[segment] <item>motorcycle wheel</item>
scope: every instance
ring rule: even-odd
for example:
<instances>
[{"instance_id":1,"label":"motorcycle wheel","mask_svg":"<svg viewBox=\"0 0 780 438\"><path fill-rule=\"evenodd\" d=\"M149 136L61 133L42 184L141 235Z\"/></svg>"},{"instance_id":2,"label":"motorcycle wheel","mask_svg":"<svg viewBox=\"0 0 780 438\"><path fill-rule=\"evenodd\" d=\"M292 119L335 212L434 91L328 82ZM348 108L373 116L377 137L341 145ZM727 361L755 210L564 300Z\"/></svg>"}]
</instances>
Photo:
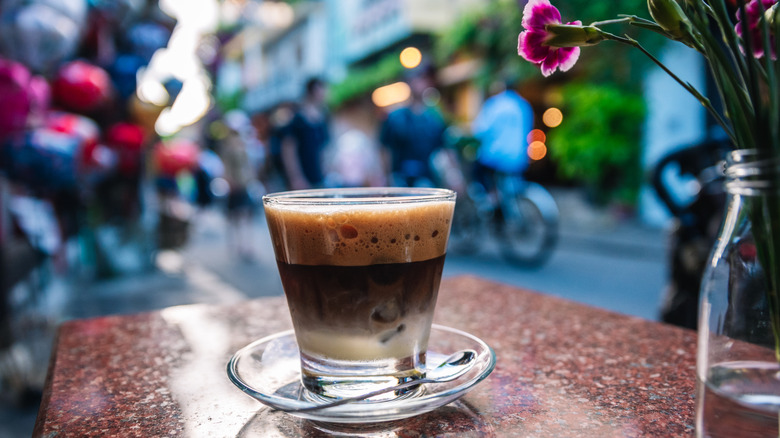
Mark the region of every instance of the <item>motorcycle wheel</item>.
<instances>
[{"instance_id":1,"label":"motorcycle wheel","mask_svg":"<svg viewBox=\"0 0 780 438\"><path fill-rule=\"evenodd\" d=\"M502 200L499 212L501 216L497 219L501 225L496 227L502 255L511 262L518 265L532 267L538 267L547 262L553 253L557 243L558 237L559 211L551 194L540 185L528 182L526 188L520 193L514 195L509 199Z\"/></svg>"}]
</instances>

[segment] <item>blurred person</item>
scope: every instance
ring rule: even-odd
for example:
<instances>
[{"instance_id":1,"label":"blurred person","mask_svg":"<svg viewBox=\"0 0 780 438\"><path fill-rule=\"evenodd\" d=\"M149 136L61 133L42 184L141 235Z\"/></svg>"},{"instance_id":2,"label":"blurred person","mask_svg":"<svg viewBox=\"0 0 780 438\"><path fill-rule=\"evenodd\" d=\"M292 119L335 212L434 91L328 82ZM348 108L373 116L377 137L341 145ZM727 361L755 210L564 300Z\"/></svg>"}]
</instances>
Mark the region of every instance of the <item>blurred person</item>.
<instances>
[{"instance_id":1,"label":"blurred person","mask_svg":"<svg viewBox=\"0 0 780 438\"><path fill-rule=\"evenodd\" d=\"M214 201L216 194L212 186L215 179L223 177L224 171L224 166L221 159L215 152L210 149L203 149L199 157L197 167L194 172L193 177L195 181L196 189L195 203L199 208L204 209L210 206Z\"/></svg>"},{"instance_id":2,"label":"blurred person","mask_svg":"<svg viewBox=\"0 0 780 438\"><path fill-rule=\"evenodd\" d=\"M254 258L252 223L255 210L254 202L250 194L250 187L253 183L255 174L247 144L241 133L249 122L248 118L242 113L230 111L225 116L225 123L228 129L228 133L219 144L219 155L223 164L223 177L228 184L229 189L227 197L226 207L228 223L228 243L232 251L241 258L248 261Z\"/></svg>"},{"instance_id":3,"label":"blurred person","mask_svg":"<svg viewBox=\"0 0 780 438\"><path fill-rule=\"evenodd\" d=\"M200 146L195 142L183 136L161 141L156 143L152 151L152 164L156 174L155 179L156 192L159 208L159 219L157 225L157 244L159 249L176 249L184 246L189 239L190 225L194 210L185 196L187 176L191 174L197 166L200 153Z\"/></svg>"},{"instance_id":4,"label":"blurred person","mask_svg":"<svg viewBox=\"0 0 780 438\"><path fill-rule=\"evenodd\" d=\"M383 171L380 153L377 146L368 136L358 129L350 129L338 137L334 144L327 152L328 162L326 180L326 185L330 187L376 187L385 185L386 181Z\"/></svg>"},{"instance_id":5,"label":"blurred person","mask_svg":"<svg viewBox=\"0 0 780 438\"><path fill-rule=\"evenodd\" d=\"M286 135L286 129L289 125L294 115L294 111L289 102L282 104L268 115L269 123L266 143L268 147L268 153L267 166L263 182L269 191L282 191L291 188L289 183L282 158L282 144Z\"/></svg>"},{"instance_id":6,"label":"blurred person","mask_svg":"<svg viewBox=\"0 0 780 438\"><path fill-rule=\"evenodd\" d=\"M281 146L281 157L284 170L287 180L291 189L296 190L320 187L324 185L324 173L322 163L323 151L330 140L329 127L329 115L325 106L326 90L325 82L317 78L313 78L306 81L304 99L285 130Z\"/></svg>"},{"instance_id":7,"label":"blurred person","mask_svg":"<svg viewBox=\"0 0 780 438\"><path fill-rule=\"evenodd\" d=\"M529 158L527 154L528 135L533 128L534 116L531 105L515 91L504 82L492 84L490 89L495 93L485 101L472 125L472 133L480 142L473 172L475 180L483 185L487 192L492 194L495 189L494 176L496 172L519 176L527 169L529 162Z\"/></svg>"},{"instance_id":8,"label":"blurred person","mask_svg":"<svg viewBox=\"0 0 780 438\"><path fill-rule=\"evenodd\" d=\"M259 164L257 170L257 178L265 187L272 172L276 157L274 157L273 149L274 133L274 127L269 113L263 112L252 114L251 122L256 140L257 139L263 159Z\"/></svg>"},{"instance_id":9,"label":"blurred person","mask_svg":"<svg viewBox=\"0 0 780 438\"><path fill-rule=\"evenodd\" d=\"M427 104L424 98L426 92L433 89L433 70L425 67L418 67L408 73L407 78L411 93L410 98L405 105L390 112L380 130L380 141L386 149L390 161L389 165L393 184L407 186L433 186L434 175L430 163L431 155L444 146L444 136L446 125L441 115L434 106Z\"/></svg>"},{"instance_id":10,"label":"blurred person","mask_svg":"<svg viewBox=\"0 0 780 438\"><path fill-rule=\"evenodd\" d=\"M252 178L249 189L250 195L255 203L259 203L261 198L265 193L265 188L260 179L262 170L269 159L266 146L254 124L252 118L243 111L235 110L230 112L240 114L240 125L239 134L245 143L252 174Z\"/></svg>"}]
</instances>

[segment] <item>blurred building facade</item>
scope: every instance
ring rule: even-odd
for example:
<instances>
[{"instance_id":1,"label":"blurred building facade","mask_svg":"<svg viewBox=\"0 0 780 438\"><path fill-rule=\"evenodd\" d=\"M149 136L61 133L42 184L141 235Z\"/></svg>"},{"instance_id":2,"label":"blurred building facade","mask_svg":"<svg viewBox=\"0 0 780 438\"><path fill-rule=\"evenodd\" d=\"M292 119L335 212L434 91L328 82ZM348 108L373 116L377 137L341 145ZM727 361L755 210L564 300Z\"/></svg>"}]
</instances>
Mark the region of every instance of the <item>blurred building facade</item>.
<instances>
[{"instance_id":1,"label":"blurred building facade","mask_svg":"<svg viewBox=\"0 0 780 438\"><path fill-rule=\"evenodd\" d=\"M245 76L243 82L248 85L243 106L250 112L268 110L282 103L297 100L301 97L303 85L308 78L316 76L333 83L343 80L350 67L374 60L381 54L399 47L406 43L424 41L426 36L451 24L457 16L480 4L477 0L323 0L312 2L302 2L294 7L293 17L287 25L277 27L249 26L239 35L244 43L242 53L232 61L240 62Z\"/></svg>"},{"instance_id":2,"label":"blurred building facade","mask_svg":"<svg viewBox=\"0 0 780 438\"><path fill-rule=\"evenodd\" d=\"M240 34L244 39L243 51L237 61L243 64L242 71L246 74L243 81L247 86L243 107L252 112L269 109L283 102L298 100L302 95L303 85L308 78L314 76L325 76L328 67L334 60L328 49L332 44L328 29L339 29L330 22L326 2L306 2L296 7L288 21L277 27L256 28L248 27ZM246 35L255 35L251 39Z\"/></svg>"}]
</instances>

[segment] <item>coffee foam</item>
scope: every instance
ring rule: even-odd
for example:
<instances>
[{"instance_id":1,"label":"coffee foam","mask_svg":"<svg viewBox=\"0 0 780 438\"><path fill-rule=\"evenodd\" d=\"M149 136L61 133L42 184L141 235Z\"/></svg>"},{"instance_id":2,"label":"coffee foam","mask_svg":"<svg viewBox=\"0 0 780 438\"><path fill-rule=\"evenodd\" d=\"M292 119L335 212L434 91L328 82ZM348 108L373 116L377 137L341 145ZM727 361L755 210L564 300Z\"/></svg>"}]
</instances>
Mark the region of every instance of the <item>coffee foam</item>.
<instances>
[{"instance_id":1,"label":"coffee foam","mask_svg":"<svg viewBox=\"0 0 780 438\"><path fill-rule=\"evenodd\" d=\"M403 263L428 260L445 254L455 201L442 201L409 204L356 205L344 206L325 205L303 206L265 205L265 212L277 259L288 264L317 265L362 266L374 264Z\"/></svg>"}]
</instances>

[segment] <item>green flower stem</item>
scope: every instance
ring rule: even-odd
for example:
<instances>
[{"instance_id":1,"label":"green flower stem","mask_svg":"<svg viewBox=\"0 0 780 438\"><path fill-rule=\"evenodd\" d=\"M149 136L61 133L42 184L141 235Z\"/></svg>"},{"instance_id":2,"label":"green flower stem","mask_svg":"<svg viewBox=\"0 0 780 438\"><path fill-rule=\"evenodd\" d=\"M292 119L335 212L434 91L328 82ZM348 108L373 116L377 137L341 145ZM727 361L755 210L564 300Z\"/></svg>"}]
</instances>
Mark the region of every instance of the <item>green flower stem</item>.
<instances>
[{"instance_id":1,"label":"green flower stem","mask_svg":"<svg viewBox=\"0 0 780 438\"><path fill-rule=\"evenodd\" d=\"M765 69L770 98L769 97L768 119L766 125L770 127L769 139L775 142L769 141L769 146L777 150L779 145L776 143L780 142L780 134L778 125L780 125L780 112L778 98L778 83L777 71L775 67L775 63L771 58L772 49L771 38L772 34L770 24L767 20L763 3L759 2L762 17L760 22L762 30L763 36L764 59L766 60L766 65Z\"/></svg>"},{"instance_id":2,"label":"green flower stem","mask_svg":"<svg viewBox=\"0 0 780 438\"><path fill-rule=\"evenodd\" d=\"M630 24L634 26L657 33L670 40L674 40L674 38L659 26L643 22L636 22L632 21Z\"/></svg>"},{"instance_id":3,"label":"green flower stem","mask_svg":"<svg viewBox=\"0 0 780 438\"><path fill-rule=\"evenodd\" d=\"M748 25L749 21L743 0L739 0L742 6L738 12L740 19L743 24L743 34L749 36L742 39L747 59L747 89L750 96L750 100L754 106L754 110L753 125L751 131L760 136L766 134L760 131L760 127L758 123L758 118L762 113L759 73L756 62L752 55L754 51L752 38L749 35ZM756 144L765 147L765 141L759 141L753 144Z\"/></svg>"},{"instance_id":4,"label":"green flower stem","mask_svg":"<svg viewBox=\"0 0 780 438\"><path fill-rule=\"evenodd\" d=\"M696 9L694 16L698 19L699 23L697 27L701 28L709 23L708 17L714 19L720 30L725 42L732 50L737 48L737 37L734 29L731 23L728 12L723 1L717 0L713 2L715 8L703 2L693 2Z\"/></svg>"},{"instance_id":5,"label":"green flower stem","mask_svg":"<svg viewBox=\"0 0 780 438\"><path fill-rule=\"evenodd\" d=\"M704 2L693 2L696 3L707 12L710 16L714 17L715 16L715 12L714 11L710 5ZM715 1L716 5L717 4L723 5L723 3L718 0Z\"/></svg>"},{"instance_id":6,"label":"green flower stem","mask_svg":"<svg viewBox=\"0 0 780 438\"><path fill-rule=\"evenodd\" d=\"M748 145L756 145L750 126L749 118L754 117L752 106L746 105L748 99L743 89L737 89L740 85L728 80L722 79L729 76L729 71L726 71L722 65L718 64L711 64L711 70L716 79L716 83L720 94L723 98L723 102L726 108L727 115L731 121L735 136L737 140L732 139L733 144L738 147L753 147ZM744 99L730 98L741 94L744 95Z\"/></svg>"},{"instance_id":7,"label":"green flower stem","mask_svg":"<svg viewBox=\"0 0 780 438\"><path fill-rule=\"evenodd\" d=\"M593 22L589 25L598 27L603 25L616 24L624 23L632 21L631 20L631 16L621 16L621 18L606 20ZM656 23L652 22L650 22L654 24Z\"/></svg>"},{"instance_id":8,"label":"green flower stem","mask_svg":"<svg viewBox=\"0 0 780 438\"><path fill-rule=\"evenodd\" d=\"M712 14L722 33L723 41L718 40L711 32L701 32L702 52L709 62L720 95L733 125L734 133L738 140L731 139L735 145L753 145L758 143L754 141L755 129L750 121L755 119L755 109L751 103L751 96L747 89L746 80L748 76L746 60L741 56L736 34L733 28L729 23L728 15L725 10L725 6L722 2L715 2L716 9L705 10L701 2L696 2L696 9L691 15L696 27L706 29L708 25L707 15Z\"/></svg>"},{"instance_id":9,"label":"green flower stem","mask_svg":"<svg viewBox=\"0 0 780 438\"><path fill-rule=\"evenodd\" d=\"M722 0L714 1L715 8L713 8L703 2L695 2L697 12L693 18L697 20L696 27L707 29L709 21L706 16L711 16L715 21L721 33L722 38L728 49L725 54L720 42L710 33L704 35L712 52L717 56L716 60L723 65L731 65L736 66L732 71L738 76L732 80L736 83L744 84L746 67L744 57L739 56L740 52L738 37L734 28L730 20L728 12ZM729 58L732 64L727 63Z\"/></svg>"},{"instance_id":10,"label":"green flower stem","mask_svg":"<svg viewBox=\"0 0 780 438\"><path fill-rule=\"evenodd\" d=\"M745 89L743 75L735 76L727 57L715 37L706 33L703 37L704 56L708 59L711 71L716 80L715 81L718 91L727 110L727 114L731 121L736 139L731 139L735 145L752 145L756 144L753 138L754 133L749 120L755 119L755 111L750 102L750 96ZM715 59L719 62L711 62Z\"/></svg>"},{"instance_id":11,"label":"green flower stem","mask_svg":"<svg viewBox=\"0 0 780 438\"><path fill-rule=\"evenodd\" d=\"M775 352L776 360L780 363L780 297L778 290L780 271L778 264L780 260L780 197L772 191L764 198L759 197L751 202L750 212L753 232L759 262L764 269L766 279L767 295L771 324L775 342Z\"/></svg>"},{"instance_id":12,"label":"green flower stem","mask_svg":"<svg viewBox=\"0 0 780 438\"><path fill-rule=\"evenodd\" d=\"M629 24L634 24L639 23L648 25L656 27L660 29L661 28L656 22L634 15L629 15L619 14L620 17L628 19Z\"/></svg>"},{"instance_id":13,"label":"green flower stem","mask_svg":"<svg viewBox=\"0 0 780 438\"><path fill-rule=\"evenodd\" d=\"M729 21L728 15L722 2L715 2L722 7L717 9L718 13L715 15L715 19L721 32L722 41L718 40L711 32L704 32L702 36L703 48L702 52L710 60L710 64L717 64L721 66L736 66L728 71L732 73L736 73L736 75L730 74L723 78L732 82L735 89L743 89L746 82L746 76L747 66L744 57L740 56L740 49L737 36ZM705 16L693 15L697 22L697 27L707 27L707 21ZM741 102L747 103L749 95L745 94L744 96L734 96ZM721 96L725 99L730 96ZM722 47L725 42L726 48ZM705 14L701 10L700 14Z\"/></svg>"},{"instance_id":14,"label":"green flower stem","mask_svg":"<svg viewBox=\"0 0 780 438\"><path fill-rule=\"evenodd\" d=\"M628 22L628 24L657 33L668 39L677 41L682 43L701 52L700 43L697 42L698 38L691 35L691 38L687 39L679 39L665 30L659 25L656 22L632 15L621 15L622 19L612 20L608 20L605 22ZM603 22L597 22L593 24L597 26L597 23L605 23Z\"/></svg>"},{"instance_id":15,"label":"green flower stem","mask_svg":"<svg viewBox=\"0 0 780 438\"><path fill-rule=\"evenodd\" d=\"M780 88L777 83L780 78L780 57L773 61L767 58L767 62L770 62L774 64L775 77L770 88L771 92L770 96L773 111L771 116L770 123L775 129L773 133L773 145L775 153L780 153L780 127L778 127L780 118ZM780 25L776 24L775 27L775 46L777 50L780 50Z\"/></svg>"},{"instance_id":16,"label":"green flower stem","mask_svg":"<svg viewBox=\"0 0 780 438\"><path fill-rule=\"evenodd\" d=\"M721 33L722 41L718 40L711 32L704 32L702 38L704 53L708 60L720 95L728 111L728 115L734 126L735 135L740 139L733 144L742 145L759 145L753 138L757 131L750 121L756 119L756 110L751 99L751 94L748 90L750 72L748 64L752 61L742 56L738 37L731 22L725 3L721 0L713 1L714 8L703 2L693 2L695 11L692 15L696 28L707 29L709 25L708 15L715 21Z\"/></svg>"},{"instance_id":17,"label":"green flower stem","mask_svg":"<svg viewBox=\"0 0 780 438\"><path fill-rule=\"evenodd\" d=\"M601 30L605 38L611 40L635 47L651 59L659 67L699 101L715 119L720 126L722 127L734 144L737 144L737 140L732 129L719 113L714 108L710 100L704 96L692 86L680 78L670 70L659 60L649 52L637 41L627 36L623 37L608 33Z\"/></svg>"}]
</instances>

